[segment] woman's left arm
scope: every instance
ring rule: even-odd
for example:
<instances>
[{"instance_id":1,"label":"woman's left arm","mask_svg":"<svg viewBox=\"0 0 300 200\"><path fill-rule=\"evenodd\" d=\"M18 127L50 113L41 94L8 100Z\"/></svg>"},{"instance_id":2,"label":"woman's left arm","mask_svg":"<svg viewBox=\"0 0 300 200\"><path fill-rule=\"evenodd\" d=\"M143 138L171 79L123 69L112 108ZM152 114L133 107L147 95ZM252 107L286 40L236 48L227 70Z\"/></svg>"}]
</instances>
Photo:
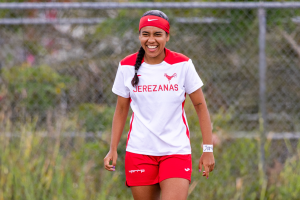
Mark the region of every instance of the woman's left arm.
<instances>
[{"instance_id":1,"label":"woman's left arm","mask_svg":"<svg viewBox=\"0 0 300 200\"><path fill-rule=\"evenodd\" d=\"M189 95L197 113L199 121L202 134L203 141L203 145L211 145L213 144L212 137L212 127L210 118L204 96L201 88L199 88L199 89ZM202 167L203 164L204 166L205 171L203 171L203 176L209 177L209 172L213 171L215 163L213 152L203 152L200 159L199 164L199 171L201 171Z\"/></svg>"}]
</instances>

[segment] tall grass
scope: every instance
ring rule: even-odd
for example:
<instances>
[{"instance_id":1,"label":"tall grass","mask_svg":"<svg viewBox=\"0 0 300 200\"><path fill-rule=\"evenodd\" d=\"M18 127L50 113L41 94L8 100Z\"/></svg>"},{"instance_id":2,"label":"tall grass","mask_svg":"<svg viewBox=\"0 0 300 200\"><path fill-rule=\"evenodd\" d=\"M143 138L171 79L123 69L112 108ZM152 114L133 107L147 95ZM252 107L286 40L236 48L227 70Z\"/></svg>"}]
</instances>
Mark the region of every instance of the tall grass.
<instances>
[{"instance_id":1,"label":"tall grass","mask_svg":"<svg viewBox=\"0 0 300 200\"><path fill-rule=\"evenodd\" d=\"M20 134L16 137L8 137L4 134L0 134L0 200L77 200L88 199L92 200L121 199L132 199L130 189L125 186L124 162L126 134L122 135L118 151L119 156L115 172L109 172L103 169L103 159L109 150L110 132L110 127L103 131L100 137L86 138L81 135L84 129L78 129L78 119L74 118L59 118L53 128L53 133L47 137L43 135L46 131L36 129L34 119L20 126ZM189 120L192 131L191 137L193 164L192 182L189 192L189 199L259 199L261 188L258 169L258 140L242 138L238 139L226 138L223 130L219 129L213 132L220 138L220 142L215 147L214 153L216 162L215 170L210 175L209 179L202 177L198 170L198 163L202 152L201 145L202 140L200 129L193 123L197 123L193 113L188 113ZM269 165L268 172L269 177L265 199L299 199L300 193L300 143L297 148L293 151L285 161ZM79 135L75 137L66 137L63 133L72 130ZM266 145L267 157L273 150L269 141ZM187 101L187 111L191 104Z\"/></svg>"},{"instance_id":2,"label":"tall grass","mask_svg":"<svg viewBox=\"0 0 300 200\"><path fill-rule=\"evenodd\" d=\"M130 190L126 188L123 173L123 166L120 161L115 173L110 173L103 169L103 159L106 154L108 149L109 133L105 131L100 138L89 141L80 135L77 137L66 137L61 134L63 132L56 132L48 137L44 137L43 132L34 130L34 123L28 123L22 127L22 131L18 137L8 137L2 133L0 137L0 200L15 199L42 200L57 199L55 200L94 199L130 199L131 195ZM122 159L122 152L120 156Z\"/></svg>"}]
</instances>

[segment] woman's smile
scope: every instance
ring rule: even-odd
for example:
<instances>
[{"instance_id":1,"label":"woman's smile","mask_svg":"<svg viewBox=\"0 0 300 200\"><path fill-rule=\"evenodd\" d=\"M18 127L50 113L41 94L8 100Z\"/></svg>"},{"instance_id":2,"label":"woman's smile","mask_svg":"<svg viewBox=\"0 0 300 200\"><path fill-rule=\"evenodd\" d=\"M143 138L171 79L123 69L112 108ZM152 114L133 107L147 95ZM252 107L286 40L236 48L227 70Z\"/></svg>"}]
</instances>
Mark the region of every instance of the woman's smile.
<instances>
[{"instance_id":1,"label":"woman's smile","mask_svg":"<svg viewBox=\"0 0 300 200\"><path fill-rule=\"evenodd\" d=\"M158 45L147 45L147 47L150 52L154 52L158 49Z\"/></svg>"}]
</instances>

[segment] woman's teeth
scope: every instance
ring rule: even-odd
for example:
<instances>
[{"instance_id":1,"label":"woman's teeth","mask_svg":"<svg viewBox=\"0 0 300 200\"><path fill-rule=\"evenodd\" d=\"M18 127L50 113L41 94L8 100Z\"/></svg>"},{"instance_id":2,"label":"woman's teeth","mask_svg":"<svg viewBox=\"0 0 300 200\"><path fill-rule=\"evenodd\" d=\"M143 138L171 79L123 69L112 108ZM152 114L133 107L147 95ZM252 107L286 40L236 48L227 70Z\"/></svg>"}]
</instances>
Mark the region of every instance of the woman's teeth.
<instances>
[{"instance_id":1,"label":"woman's teeth","mask_svg":"<svg viewBox=\"0 0 300 200\"><path fill-rule=\"evenodd\" d=\"M153 49L154 49L158 46L148 46L148 48Z\"/></svg>"}]
</instances>

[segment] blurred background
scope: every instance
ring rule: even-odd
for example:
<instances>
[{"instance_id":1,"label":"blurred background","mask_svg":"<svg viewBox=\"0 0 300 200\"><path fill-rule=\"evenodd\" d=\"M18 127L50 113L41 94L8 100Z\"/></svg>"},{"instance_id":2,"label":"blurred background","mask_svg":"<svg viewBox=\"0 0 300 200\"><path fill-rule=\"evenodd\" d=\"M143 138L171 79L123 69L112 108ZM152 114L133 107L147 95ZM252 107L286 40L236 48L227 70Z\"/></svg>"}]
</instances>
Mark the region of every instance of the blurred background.
<instances>
[{"instance_id":1,"label":"blurred background","mask_svg":"<svg viewBox=\"0 0 300 200\"><path fill-rule=\"evenodd\" d=\"M96 1L87 3L82 1L0 1L0 200L15 199L37 200L132 199L130 189L125 186L124 159L130 112L118 149L119 156L115 172L111 173L104 170L103 159L109 150L111 125L117 97L111 91L119 61L129 54L135 53L139 49L138 30L139 19L146 10L159 9L167 14L171 23L170 40L165 47L186 55L192 59L198 73L204 83L203 88L213 124L214 152L216 163L215 169L207 181L198 171L198 162L202 151L201 146L202 138L197 116L188 97L185 108L191 133L193 164L192 182L189 191L189 199L299 199L300 193L300 3L291 1L267 1L263 2L251 1L161 1L157 0L141 1Z\"/></svg>"}]
</instances>

